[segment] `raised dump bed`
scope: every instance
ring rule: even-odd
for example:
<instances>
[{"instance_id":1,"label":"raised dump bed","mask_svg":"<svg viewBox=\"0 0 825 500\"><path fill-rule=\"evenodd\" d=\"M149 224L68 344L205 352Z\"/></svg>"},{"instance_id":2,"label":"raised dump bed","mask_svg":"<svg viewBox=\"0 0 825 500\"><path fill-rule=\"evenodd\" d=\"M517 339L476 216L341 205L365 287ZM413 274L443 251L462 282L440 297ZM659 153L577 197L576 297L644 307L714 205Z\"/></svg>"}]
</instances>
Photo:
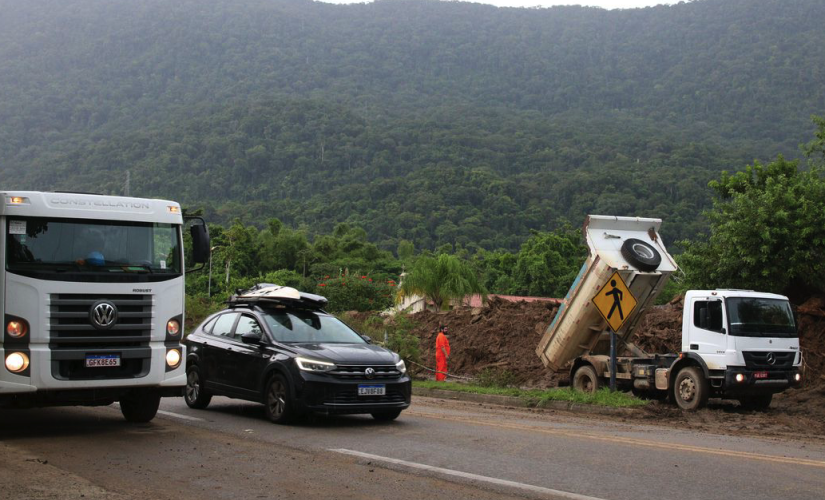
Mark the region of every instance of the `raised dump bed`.
<instances>
[{"instance_id":1,"label":"raised dump bed","mask_svg":"<svg viewBox=\"0 0 825 500\"><path fill-rule=\"evenodd\" d=\"M609 331L607 323L591 300L606 285L614 272L618 272L638 303L633 310L626 312L627 318L617 334L625 344L642 315L651 306L673 272L677 270L676 263L666 250L658 233L661 223L661 219L589 215L585 221L584 232L589 251L589 255L563 302L555 318L544 334L536 351L545 366L558 372L570 361L587 354L609 354Z\"/></svg>"}]
</instances>

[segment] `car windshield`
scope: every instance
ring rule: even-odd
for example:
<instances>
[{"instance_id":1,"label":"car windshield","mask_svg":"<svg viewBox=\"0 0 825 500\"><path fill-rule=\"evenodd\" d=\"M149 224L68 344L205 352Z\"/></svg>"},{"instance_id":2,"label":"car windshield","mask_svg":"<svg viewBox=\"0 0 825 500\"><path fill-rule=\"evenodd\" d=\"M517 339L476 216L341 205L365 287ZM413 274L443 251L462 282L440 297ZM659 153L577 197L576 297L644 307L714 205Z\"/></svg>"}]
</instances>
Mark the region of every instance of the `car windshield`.
<instances>
[{"instance_id":1,"label":"car windshield","mask_svg":"<svg viewBox=\"0 0 825 500\"><path fill-rule=\"evenodd\" d=\"M301 310L288 310L268 311L264 317L276 341L286 343L349 343L364 344L365 342L359 335L345 324L336 318L327 314Z\"/></svg>"},{"instance_id":2,"label":"car windshield","mask_svg":"<svg viewBox=\"0 0 825 500\"><path fill-rule=\"evenodd\" d=\"M787 300L776 299L750 298L737 297L739 298L727 298L727 304L730 321L730 334L737 336L785 337L797 337L797 331L791 307Z\"/></svg>"},{"instance_id":3,"label":"car windshield","mask_svg":"<svg viewBox=\"0 0 825 500\"><path fill-rule=\"evenodd\" d=\"M7 269L11 272L22 273L74 273L93 274L132 273L181 274L181 259L179 247L179 229L177 225L140 222L57 219L33 217L16 217L8 219L7 232Z\"/></svg>"}]
</instances>

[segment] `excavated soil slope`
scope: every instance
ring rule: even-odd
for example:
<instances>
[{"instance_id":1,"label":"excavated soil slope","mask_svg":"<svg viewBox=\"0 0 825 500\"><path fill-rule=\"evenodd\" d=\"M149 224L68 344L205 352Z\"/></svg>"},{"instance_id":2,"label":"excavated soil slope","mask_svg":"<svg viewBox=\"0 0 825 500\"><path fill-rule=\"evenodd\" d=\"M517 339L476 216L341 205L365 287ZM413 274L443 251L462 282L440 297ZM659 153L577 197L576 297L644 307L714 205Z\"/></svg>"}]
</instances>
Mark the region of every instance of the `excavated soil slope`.
<instances>
[{"instance_id":1,"label":"excavated soil slope","mask_svg":"<svg viewBox=\"0 0 825 500\"><path fill-rule=\"evenodd\" d=\"M545 303L513 303L495 299L487 307L480 310L462 309L442 313L422 312L412 316L418 327L413 331L421 340L422 362L429 367L435 367L434 347L437 326L442 323L449 328L452 353L449 364L449 372L460 376L476 377L486 369L498 373L509 372L514 382L523 387L555 387L566 378L566 374L554 374L544 367L534 352L544 331L554 317L558 307ZM653 403L645 410L651 422L736 434L741 433L793 437L801 435L825 438L825 296L815 296L797 308L800 331L800 341L805 361L805 384L802 388L788 391L775 397L771 410L763 413L740 410L736 403L712 401L709 407L698 412L686 413L667 403ZM681 345L681 326L682 300L678 298L668 304L655 307L643 319L631 340L644 350L653 353L678 352Z\"/></svg>"}]
</instances>

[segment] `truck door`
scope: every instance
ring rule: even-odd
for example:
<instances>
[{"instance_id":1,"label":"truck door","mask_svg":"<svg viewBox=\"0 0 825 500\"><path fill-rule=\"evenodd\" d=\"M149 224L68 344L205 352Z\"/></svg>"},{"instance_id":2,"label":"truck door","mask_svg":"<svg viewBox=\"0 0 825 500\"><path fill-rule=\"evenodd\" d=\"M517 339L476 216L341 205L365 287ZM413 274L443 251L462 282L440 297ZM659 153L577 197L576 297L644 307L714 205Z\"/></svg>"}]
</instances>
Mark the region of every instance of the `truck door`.
<instances>
[{"instance_id":1,"label":"truck door","mask_svg":"<svg viewBox=\"0 0 825 500\"><path fill-rule=\"evenodd\" d=\"M686 334L686 341L683 341L683 349L701 355L709 369L725 369L725 353L727 349L727 333L725 327L724 302L718 297L694 297L691 302L690 307L685 313L690 314L690 320Z\"/></svg>"}]
</instances>

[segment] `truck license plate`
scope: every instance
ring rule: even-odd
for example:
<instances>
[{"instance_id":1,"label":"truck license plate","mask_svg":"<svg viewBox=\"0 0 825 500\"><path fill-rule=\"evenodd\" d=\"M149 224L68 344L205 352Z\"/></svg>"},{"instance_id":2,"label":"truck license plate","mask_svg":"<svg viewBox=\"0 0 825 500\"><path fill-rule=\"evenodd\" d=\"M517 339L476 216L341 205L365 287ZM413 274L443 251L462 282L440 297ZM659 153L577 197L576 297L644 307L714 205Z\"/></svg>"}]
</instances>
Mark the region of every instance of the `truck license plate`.
<instances>
[{"instance_id":1,"label":"truck license plate","mask_svg":"<svg viewBox=\"0 0 825 500\"><path fill-rule=\"evenodd\" d=\"M120 355L113 354L111 355L87 355L85 359L85 367L116 367L121 365L121 360Z\"/></svg>"},{"instance_id":2,"label":"truck license plate","mask_svg":"<svg viewBox=\"0 0 825 500\"><path fill-rule=\"evenodd\" d=\"M761 371L757 372L754 372L754 378L757 379L767 379L768 377L768 372L766 371Z\"/></svg>"},{"instance_id":3,"label":"truck license plate","mask_svg":"<svg viewBox=\"0 0 825 500\"><path fill-rule=\"evenodd\" d=\"M384 396L386 393L385 385L381 384L377 385L358 385L358 396Z\"/></svg>"}]
</instances>

